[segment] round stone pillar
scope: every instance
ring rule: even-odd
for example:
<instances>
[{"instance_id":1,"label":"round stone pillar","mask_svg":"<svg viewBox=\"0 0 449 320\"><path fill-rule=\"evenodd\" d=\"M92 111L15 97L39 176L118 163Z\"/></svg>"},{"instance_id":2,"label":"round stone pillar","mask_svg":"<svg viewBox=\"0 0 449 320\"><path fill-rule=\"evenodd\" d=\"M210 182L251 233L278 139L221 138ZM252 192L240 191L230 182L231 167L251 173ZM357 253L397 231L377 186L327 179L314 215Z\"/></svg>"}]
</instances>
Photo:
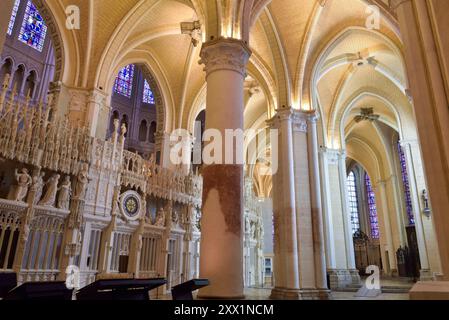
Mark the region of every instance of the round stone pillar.
<instances>
[{"instance_id":1,"label":"round stone pillar","mask_svg":"<svg viewBox=\"0 0 449 320\"><path fill-rule=\"evenodd\" d=\"M273 204L274 236L274 252L275 256L274 265L274 287L271 293L271 299L298 299L300 288L298 250L298 239L296 217L294 158L293 137L293 119L294 111L290 108L278 109L274 118L268 122L272 129L278 130L279 166L278 170L273 177Z\"/></svg>"},{"instance_id":2,"label":"round stone pillar","mask_svg":"<svg viewBox=\"0 0 449 320\"><path fill-rule=\"evenodd\" d=\"M325 249L324 230L322 214L321 197L321 191L319 165L319 148L317 126L318 114L312 113L309 118L308 126L309 160L309 166L311 181L311 204L313 232L313 239L315 247L314 256L316 284L318 289L328 289L326 274L326 264Z\"/></svg>"},{"instance_id":3,"label":"round stone pillar","mask_svg":"<svg viewBox=\"0 0 449 320\"><path fill-rule=\"evenodd\" d=\"M203 201L201 231L200 277L209 279L211 285L199 291L199 298L223 298L234 299L243 298L243 231L242 227L243 211L243 154L235 155L237 146L240 150L239 141L234 141L232 150L225 150L226 130L243 130L243 114L244 108L243 91L244 79L246 75L246 65L249 59L251 52L244 42L232 39L219 39L203 44L200 63L205 65L207 85L206 114L206 128L221 133L221 141L213 141L216 147L214 154L217 156L219 147L222 151L221 162L218 155L212 163L207 163L203 169ZM224 161L230 151L234 152L233 161Z\"/></svg>"}]
</instances>

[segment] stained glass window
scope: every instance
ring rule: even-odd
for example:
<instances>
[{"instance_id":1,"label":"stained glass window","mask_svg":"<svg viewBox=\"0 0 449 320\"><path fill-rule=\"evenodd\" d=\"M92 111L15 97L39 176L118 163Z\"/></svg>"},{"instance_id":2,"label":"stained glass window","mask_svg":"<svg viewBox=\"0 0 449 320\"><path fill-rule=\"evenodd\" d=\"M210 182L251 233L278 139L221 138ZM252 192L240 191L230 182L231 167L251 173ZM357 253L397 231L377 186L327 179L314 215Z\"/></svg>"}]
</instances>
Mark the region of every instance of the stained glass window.
<instances>
[{"instance_id":1,"label":"stained glass window","mask_svg":"<svg viewBox=\"0 0 449 320\"><path fill-rule=\"evenodd\" d=\"M144 83L143 100L144 103L153 104L155 104L154 95L149 84L147 80L145 79Z\"/></svg>"},{"instance_id":2,"label":"stained glass window","mask_svg":"<svg viewBox=\"0 0 449 320\"><path fill-rule=\"evenodd\" d=\"M19 39L22 42L27 44L40 52L43 50L46 35L47 31L47 27L42 17L35 6L31 1L28 1L24 16L24 18L20 32Z\"/></svg>"},{"instance_id":3,"label":"stained glass window","mask_svg":"<svg viewBox=\"0 0 449 320\"><path fill-rule=\"evenodd\" d=\"M20 0L15 0L15 1L10 19L10 21L8 27L7 33L8 35L12 35L16 18L20 3Z\"/></svg>"},{"instance_id":4,"label":"stained glass window","mask_svg":"<svg viewBox=\"0 0 449 320\"><path fill-rule=\"evenodd\" d=\"M409 222L410 226L415 224L413 209L411 197L410 186L407 170L406 160L404 151L401 145L398 142L398 148L400 164L403 184L404 188L405 202L407 215Z\"/></svg>"},{"instance_id":5,"label":"stained glass window","mask_svg":"<svg viewBox=\"0 0 449 320\"><path fill-rule=\"evenodd\" d=\"M369 212L369 216L371 231L371 237L374 239L379 239L380 237L379 226L377 212L375 195L369 175L365 172L365 182L367 198Z\"/></svg>"},{"instance_id":6,"label":"stained glass window","mask_svg":"<svg viewBox=\"0 0 449 320\"><path fill-rule=\"evenodd\" d=\"M127 97L130 98L132 93L132 87L133 83L134 71L135 66L132 64L130 64L120 70L117 77L115 82L114 91L119 94Z\"/></svg>"},{"instance_id":7,"label":"stained glass window","mask_svg":"<svg viewBox=\"0 0 449 320\"><path fill-rule=\"evenodd\" d=\"M356 185L355 175L353 171L351 171L348 176L347 181L348 188L349 202L350 209L351 225L353 234L354 234L360 229L359 212Z\"/></svg>"}]
</instances>

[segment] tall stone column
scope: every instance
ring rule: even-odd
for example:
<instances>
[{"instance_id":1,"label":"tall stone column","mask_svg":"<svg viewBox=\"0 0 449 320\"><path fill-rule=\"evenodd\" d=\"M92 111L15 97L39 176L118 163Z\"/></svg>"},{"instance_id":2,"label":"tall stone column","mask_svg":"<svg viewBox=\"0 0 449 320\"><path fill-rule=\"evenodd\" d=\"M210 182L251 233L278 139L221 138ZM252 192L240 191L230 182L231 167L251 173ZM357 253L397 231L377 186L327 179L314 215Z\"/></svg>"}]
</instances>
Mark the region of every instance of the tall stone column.
<instances>
[{"instance_id":1,"label":"tall stone column","mask_svg":"<svg viewBox=\"0 0 449 320\"><path fill-rule=\"evenodd\" d=\"M314 261L316 266L315 271L316 282L318 289L327 289L327 276L325 252L325 247L324 232L321 191L319 164L319 149L317 127L318 116L314 114L310 115L308 129L309 149L310 147L309 158L310 181L311 187L311 207L312 211L313 239L315 247L314 256Z\"/></svg>"},{"instance_id":2,"label":"tall stone column","mask_svg":"<svg viewBox=\"0 0 449 320\"><path fill-rule=\"evenodd\" d=\"M296 216L295 189L293 162L293 149L292 122L293 110L289 108L278 110L276 115L269 123L272 129L278 130L278 147L279 151L278 162L279 160L278 170L273 177L273 198L274 242L274 277L275 281L271 296L273 299L279 299L297 296L299 291L299 277Z\"/></svg>"},{"instance_id":3,"label":"tall stone column","mask_svg":"<svg viewBox=\"0 0 449 320\"><path fill-rule=\"evenodd\" d=\"M275 287L272 291L271 298L276 299L329 299L326 278L325 243L324 238L319 172L318 145L316 131L316 118L314 114L289 108L278 109L275 117L268 122L272 129L278 130L278 169L273 178L274 240L274 271Z\"/></svg>"},{"instance_id":4,"label":"tall stone column","mask_svg":"<svg viewBox=\"0 0 449 320\"><path fill-rule=\"evenodd\" d=\"M346 252L347 264L351 277L352 282L358 284L360 280L359 273L356 269L355 258L355 253L354 249L353 236L351 228L351 221L349 205L349 198L347 182L347 175L346 164L347 156L346 151L342 151L339 155L339 172L340 184L342 191L341 195L343 196L342 200L343 218L343 222L345 234L345 244Z\"/></svg>"},{"instance_id":5,"label":"tall stone column","mask_svg":"<svg viewBox=\"0 0 449 320\"><path fill-rule=\"evenodd\" d=\"M234 156L233 163L213 163L205 166L203 170L204 181L203 186L202 230L200 264L200 277L210 279L210 286L200 291L199 296L205 298L243 298L243 232L242 228L243 210L243 154ZM206 129L214 129L220 131L224 143L225 130L243 129L243 85L246 72L246 65L249 59L251 52L244 42L232 39L219 39L203 44L200 63L205 65L207 85L206 114ZM239 146L233 145L234 153ZM225 148L223 143L223 158Z\"/></svg>"},{"instance_id":6,"label":"tall stone column","mask_svg":"<svg viewBox=\"0 0 449 320\"><path fill-rule=\"evenodd\" d=\"M327 267L330 280L330 285L332 289L346 288L349 285L360 285L360 277L355 267L355 257L350 218L347 185L346 154L344 150L336 149L330 149L323 147L320 151L322 174L323 172L322 183L324 222L326 246Z\"/></svg>"},{"instance_id":7,"label":"tall stone column","mask_svg":"<svg viewBox=\"0 0 449 320\"><path fill-rule=\"evenodd\" d=\"M6 39L8 27L9 25L11 15L15 0L2 0L2 9L0 12L0 55L3 51L4 43Z\"/></svg>"},{"instance_id":8,"label":"tall stone column","mask_svg":"<svg viewBox=\"0 0 449 320\"><path fill-rule=\"evenodd\" d=\"M321 146L319 153L320 167L321 176L320 174L320 183L322 198L323 223L324 227L326 260L326 266L328 270L336 270L337 266L336 261L336 245L334 240L333 219L331 207L331 201L329 171L329 161L327 149Z\"/></svg>"},{"instance_id":9,"label":"tall stone column","mask_svg":"<svg viewBox=\"0 0 449 320\"><path fill-rule=\"evenodd\" d=\"M390 4L396 9L405 50L405 57L409 79L411 92L414 102L414 108L422 150L435 228L438 242L444 280L449 281L449 220L448 210L449 206L449 136L449 110L448 106L449 94L447 79L449 73L448 66L449 42L446 35L449 30L447 15L449 5L448 1L422 0L415 0L403 1L395 0ZM445 284L449 292L449 282Z\"/></svg>"},{"instance_id":10,"label":"tall stone column","mask_svg":"<svg viewBox=\"0 0 449 320\"><path fill-rule=\"evenodd\" d=\"M424 205L422 198L422 192L427 189L421 157L420 147L417 140L410 140L408 141L401 141L400 143L405 155L408 176L414 217L421 268L420 275L421 280L431 279L435 274L439 274L441 269L438 248L433 220L432 216L427 217L423 215Z\"/></svg>"},{"instance_id":11,"label":"tall stone column","mask_svg":"<svg viewBox=\"0 0 449 320\"><path fill-rule=\"evenodd\" d=\"M396 254L396 249L394 243L394 230L392 226L389 206L388 205L388 198L386 181L382 180L381 181L373 182L373 187L375 194L378 220L381 236L380 242L381 246L381 253L384 271L388 272L390 275L397 276L398 272ZM386 262L388 259L388 265Z\"/></svg>"}]
</instances>

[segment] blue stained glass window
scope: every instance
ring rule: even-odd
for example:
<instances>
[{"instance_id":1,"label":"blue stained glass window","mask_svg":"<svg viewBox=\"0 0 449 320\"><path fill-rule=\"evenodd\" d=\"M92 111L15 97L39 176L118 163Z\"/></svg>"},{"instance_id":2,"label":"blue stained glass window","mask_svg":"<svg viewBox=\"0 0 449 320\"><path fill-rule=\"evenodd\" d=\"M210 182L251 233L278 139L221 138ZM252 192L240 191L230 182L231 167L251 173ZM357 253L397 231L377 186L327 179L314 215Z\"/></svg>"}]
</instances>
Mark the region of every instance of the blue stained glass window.
<instances>
[{"instance_id":1,"label":"blue stained glass window","mask_svg":"<svg viewBox=\"0 0 449 320\"><path fill-rule=\"evenodd\" d=\"M143 100L144 103L153 104L155 104L154 95L149 84L147 80L145 79L144 83Z\"/></svg>"},{"instance_id":2,"label":"blue stained glass window","mask_svg":"<svg viewBox=\"0 0 449 320\"><path fill-rule=\"evenodd\" d=\"M409 222L410 226L415 224L415 222L411 197L410 186L407 170L406 160L404 151L401 145L398 142L398 148L400 164L403 184L404 188L404 192L406 205L406 209L407 215Z\"/></svg>"},{"instance_id":3,"label":"blue stained glass window","mask_svg":"<svg viewBox=\"0 0 449 320\"><path fill-rule=\"evenodd\" d=\"M352 232L354 234L360 229L359 212L356 185L355 175L353 171L351 171L348 176L347 180L348 190L349 201L350 211L351 222Z\"/></svg>"},{"instance_id":4,"label":"blue stained glass window","mask_svg":"<svg viewBox=\"0 0 449 320\"><path fill-rule=\"evenodd\" d=\"M365 182L367 198L369 213L370 224L371 230L371 237L374 239L379 239L380 237L378 218L377 211L375 194L372 185L371 180L368 174L366 172L365 175Z\"/></svg>"},{"instance_id":5,"label":"blue stained glass window","mask_svg":"<svg viewBox=\"0 0 449 320\"><path fill-rule=\"evenodd\" d=\"M19 39L23 43L27 44L40 52L42 52L44 45L47 31L47 27L42 17L35 6L31 1L28 1L24 16L24 18L20 32Z\"/></svg>"},{"instance_id":6,"label":"blue stained glass window","mask_svg":"<svg viewBox=\"0 0 449 320\"><path fill-rule=\"evenodd\" d=\"M132 93L133 80L134 74L134 70L135 66L132 64L130 64L120 70L115 82L114 89L115 92L119 94L127 97L130 98Z\"/></svg>"},{"instance_id":7,"label":"blue stained glass window","mask_svg":"<svg viewBox=\"0 0 449 320\"><path fill-rule=\"evenodd\" d=\"M8 35L12 35L16 18L20 3L20 0L15 0L15 1L10 19L10 21L8 27L7 33Z\"/></svg>"}]
</instances>

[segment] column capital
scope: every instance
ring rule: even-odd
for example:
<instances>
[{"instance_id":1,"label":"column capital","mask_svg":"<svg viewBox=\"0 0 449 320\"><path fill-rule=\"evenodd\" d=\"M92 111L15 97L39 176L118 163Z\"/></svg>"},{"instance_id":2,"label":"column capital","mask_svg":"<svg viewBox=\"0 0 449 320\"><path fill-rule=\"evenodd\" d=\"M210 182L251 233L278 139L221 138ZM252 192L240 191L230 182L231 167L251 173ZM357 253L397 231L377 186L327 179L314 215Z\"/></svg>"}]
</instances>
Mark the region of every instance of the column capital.
<instances>
[{"instance_id":1,"label":"column capital","mask_svg":"<svg viewBox=\"0 0 449 320\"><path fill-rule=\"evenodd\" d=\"M316 124L320 118L320 117L319 113L315 110L311 110L309 111L303 111L306 112L308 115L308 121L313 124Z\"/></svg>"},{"instance_id":2,"label":"column capital","mask_svg":"<svg viewBox=\"0 0 449 320\"><path fill-rule=\"evenodd\" d=\"M347 155L346 150L342 149L333 149L325 147L321 147L319 151L322 155L323 154L327 155L327 159L330 165L331 164L337 164L339 161L344 160L345 162Z\"/></svg>"},{"instance_id":3,"label":"column capital","mask_svg":"<svg viewBox=\"0 0 449 320\"><path fill-rule=\"evenodd\" d=\"M407 140L400 140L399 142L400 146L404 148L405 147L409 146L418 145L419 143L417 139L411 139Z\"/></svg>"},{"instance_id":4,"label":"column capital","mask_svg":"<svg viewBox=\"0 0 449 320\"><path fill-rule=\"evenodd\" d=\"M307 132L309 123L316 123L317 119L318 119L316 111L307 111L294 109L291 107L283 107L276 110L276 113L274 117L268 120L267 119L267 124L272 127L276 127L280 122L285 121L291 121L293 126L293 130L301 132Z\"/></svg>"},{"instance_id":5,"label":"column capital","mask_svg":"<svg viewBox=\"0 0 449 320\"><path fill-rule=\"evenodd\" d=\"M246 43L240 40L220 38L220 39L207 42L203 44L200 55L201 59L198 64L205 64L204 72L206 71L207 76L215 71L222 70L231 70L240 73L244 78L246 75L246 66L252 53Z\"/></svg>"}]
</instances>

